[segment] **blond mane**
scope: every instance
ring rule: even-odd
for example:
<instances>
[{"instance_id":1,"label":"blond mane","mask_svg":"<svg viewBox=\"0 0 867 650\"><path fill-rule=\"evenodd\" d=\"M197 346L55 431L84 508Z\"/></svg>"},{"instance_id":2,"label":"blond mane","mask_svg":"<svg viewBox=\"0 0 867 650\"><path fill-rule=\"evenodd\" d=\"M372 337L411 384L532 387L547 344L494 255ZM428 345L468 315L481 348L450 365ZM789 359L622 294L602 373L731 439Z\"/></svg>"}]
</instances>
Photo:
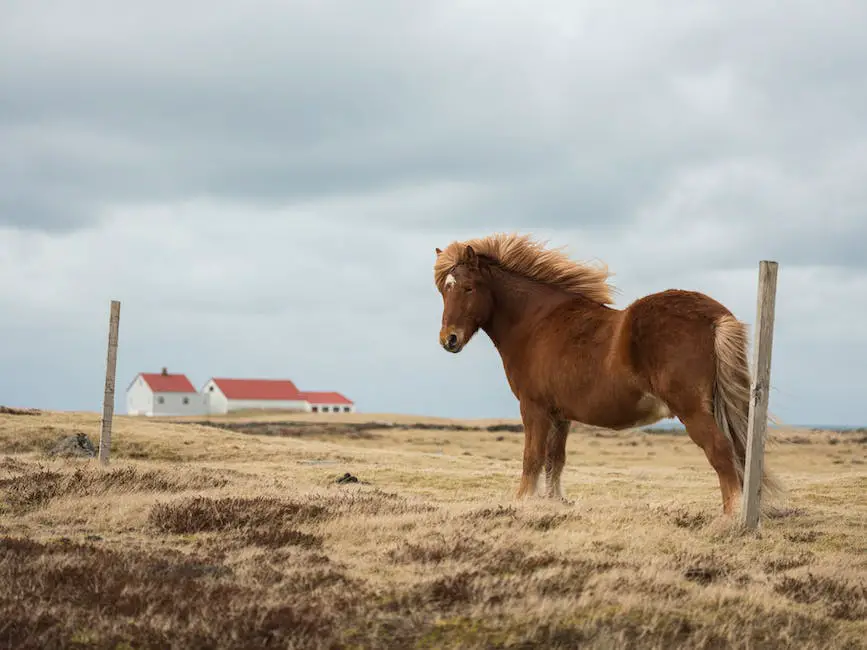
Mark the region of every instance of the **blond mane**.
<instances>
[{"instance_id":1,"label":"blond mane","mask_svg":"<svg viewBox=\"0 0 867 650\"><path fill-rule=\"evenodd\" d=\"M476 254L488 257L504 269L533 280L557 287L567 292L581 295L600 304L612 304L615 288L607 282L610 275L607 265L596 268L572 260L560 249L545 249L543 243L533 240L527 235L497 233L490 236L471 239L461 242L453 242L438 255L434 267L435 283L441 291L446 275L457 265L466 261L465 253L467 245L471 246Z\"/></svg>"}]
</instances>

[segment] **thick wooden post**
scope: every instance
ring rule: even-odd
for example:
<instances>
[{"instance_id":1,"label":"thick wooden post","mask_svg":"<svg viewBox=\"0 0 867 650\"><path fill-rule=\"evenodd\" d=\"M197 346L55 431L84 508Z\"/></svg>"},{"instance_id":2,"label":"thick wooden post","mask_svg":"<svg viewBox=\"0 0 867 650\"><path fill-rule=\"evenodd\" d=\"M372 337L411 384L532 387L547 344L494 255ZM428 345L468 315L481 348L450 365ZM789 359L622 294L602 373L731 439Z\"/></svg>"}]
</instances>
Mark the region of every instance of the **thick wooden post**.
<instances>
[{"instance_id":1,"label":"thick wooden post","mask_svg":"<svg viewBox=\"0 0 867 650\"><path fill-rule=\"evenodd\" d=\"M741 513L741 523L747 529L756 529L760 518L762 480L764 469L764 456L768 409L777 277L778 263L771 261L760 261L759 275L754 357L748 425L748 437L746 453L743 498Z\"/></svg>"},{"instance_id":2,"label":"thick wooden post","mask_svg":"<svg viewBox=\"0 0 867 650\"><path fill-rule=\"evenodd\" d=\"M107 465L109 460L115 397L115 383L118 337L120 310L120 302L112 299L110 312L109 331L102 418L101 423L99 451L100 465Z\"/></svg>"}]
</instances>

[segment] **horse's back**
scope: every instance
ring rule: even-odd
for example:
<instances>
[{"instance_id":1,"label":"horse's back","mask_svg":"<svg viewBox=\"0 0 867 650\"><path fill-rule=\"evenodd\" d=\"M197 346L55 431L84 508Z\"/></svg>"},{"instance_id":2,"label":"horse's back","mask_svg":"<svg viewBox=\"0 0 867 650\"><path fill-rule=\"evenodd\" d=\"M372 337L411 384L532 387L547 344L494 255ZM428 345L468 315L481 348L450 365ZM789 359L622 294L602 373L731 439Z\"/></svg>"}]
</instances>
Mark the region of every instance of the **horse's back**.
<instances>
[{"instance_id":1,"label":"horse's back","mask_svg":"<svg viewBox=\"0 0 867 650\"><path fill-rule=\"evenodd\" d=\"M664 392L673 385L694 384L703 389L709 389L712 385L715 369L715 340L716 324L721 317L732 314L727 308L716 300L700 292L676 289L670 289L641 297L629 305L624 311L618 346L621 358L654 393Z\"/></svg>"},{"instance_id":2,"label":"horse's back","mask_svg":"<svg viewBox=\"0 0 867 650\"><path fill-rule=\"evenodd\" d=\"M632 320L642 321L653 326L660 323L671 325L689 322L713 323L722 316L731 314L727 307L715 299L701 292L681 289L670 289L646 295L635 300L625 310Z\"/></svg>"}]
</instances>

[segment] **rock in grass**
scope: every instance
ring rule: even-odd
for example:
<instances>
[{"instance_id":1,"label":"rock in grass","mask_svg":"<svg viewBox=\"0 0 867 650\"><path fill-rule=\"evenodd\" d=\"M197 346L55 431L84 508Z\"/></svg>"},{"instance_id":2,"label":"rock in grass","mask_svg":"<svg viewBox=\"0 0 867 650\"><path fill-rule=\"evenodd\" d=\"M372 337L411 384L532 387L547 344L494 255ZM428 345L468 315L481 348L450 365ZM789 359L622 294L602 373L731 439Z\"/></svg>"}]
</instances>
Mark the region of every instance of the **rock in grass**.
<instances>
[{"instance_id":1,"label":"rock in grass","mask_svg":"<svg viewBox=\"0 0 867 650\"><path fill-rule=\"evenodd\" d=\"M97 454L97 450L86 434L79 432L73 435L67 436L59 440L56 444L48 453L50 456L71 457L95 457Z\"/></svg>"}]
</instances>

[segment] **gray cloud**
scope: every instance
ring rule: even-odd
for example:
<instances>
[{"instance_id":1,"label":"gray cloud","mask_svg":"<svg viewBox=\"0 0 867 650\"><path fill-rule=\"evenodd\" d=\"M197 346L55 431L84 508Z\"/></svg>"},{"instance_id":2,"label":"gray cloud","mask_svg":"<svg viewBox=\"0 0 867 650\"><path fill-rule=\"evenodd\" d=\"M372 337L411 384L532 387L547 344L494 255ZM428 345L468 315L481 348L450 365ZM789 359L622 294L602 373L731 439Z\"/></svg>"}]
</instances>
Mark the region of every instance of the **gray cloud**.
<instances>
[{"instance_id":1,"label":"gray cloud","mask_svg":"<svg viewBox=\"0 0 867 650\"><path fill-rule=\"evenodd\" d=\"M779 146L805 146L817 137L798 132L804 118L855 119L852 103L817 102L807 88L825 94L840 78L799 72L791 63L803 63L794 43L762 32L771 18L758 10L722 16L706 6L654 21L652 13L625 25L589 6L563 10L562 26L532 14L498 18L492 27L476 16L452 15L450 6L412 15L389 3L375 3L359 15L336 3L331 10L271 5L262 15L237 16L231 2L215 4L215 16L200 25L201 15L177 15L177 24L165 25L160 2L132 17L105 3L89 3L104 17L95 23L82 14L49 18L23 6L10 13L2 109L9 124L31 131L27 141L8 150L10 160L24 160L32 186L23 188L37 207L46 187L63 192L62 178L74 177L79 196L70 201L95 209L104 203L178 198L203 194L248 201L290 201L336 193L364 193L398 185L458 179L483 185L510 207L504 218L529 220L529 224L623 221L679 169L720 157L768 152ZM826 12L789 14L785 29L829 33L835 38L823 55L856 75L850 64L865 54L850 47L858 33L818 21ZM35 226L46 209L22 209L18 200L2 213L34 215L25 222ZM476 39L469 26L486 27L489 41ZM46 224L70 220L48 213ZM785 104L794 92L802 103ZM785 105L785 116L768 110Z\"/></svg>"},{"instance_id":2,"label":"gray cloud","mask_svg":"<svg viewBox=\"0 0 867 650\"><path fill-rule=\"evenodd\" d=\"M688 286L720 295L745 320L753 320L757 259L776 258L782 265L778 344L779 398L795 419L863 419L841 396L865 384L853 373L817 389L812 373L830 359L867 361L858 331L839 322L859 322L867 293L865 274L867 134L867 86L861 83L867 55L863 34L867 8L844 1L779 9L767 1L731 8L708 2L675 3L662 10L642 2L615 11L601 3L550 2L546 7L442 2L425 6L393 1L258 4L255 11L225 0L200 8L158 2L132 7L96 0L41 11L34 3L13 0L0 7L0 308L0 334L10 343L0 361L25 369L13 381L0 372L0 394L25 402L91 408L92 387L99 392L105 312L110 295L124 298L122 376L162 364L189 370L199 384L211 374L289 374L305 385L342 388L370 409L469 415L516 414L496 353L483 338L457 359L436 348L440 303L430 279L434 245L497 230L528 230L568 245L574 256L608 261L622 290L620 304L659 287ZM64 322L62 337L46 322ZM845 316L827 316L828 303Z\"/></svg>"}]
</instances>

